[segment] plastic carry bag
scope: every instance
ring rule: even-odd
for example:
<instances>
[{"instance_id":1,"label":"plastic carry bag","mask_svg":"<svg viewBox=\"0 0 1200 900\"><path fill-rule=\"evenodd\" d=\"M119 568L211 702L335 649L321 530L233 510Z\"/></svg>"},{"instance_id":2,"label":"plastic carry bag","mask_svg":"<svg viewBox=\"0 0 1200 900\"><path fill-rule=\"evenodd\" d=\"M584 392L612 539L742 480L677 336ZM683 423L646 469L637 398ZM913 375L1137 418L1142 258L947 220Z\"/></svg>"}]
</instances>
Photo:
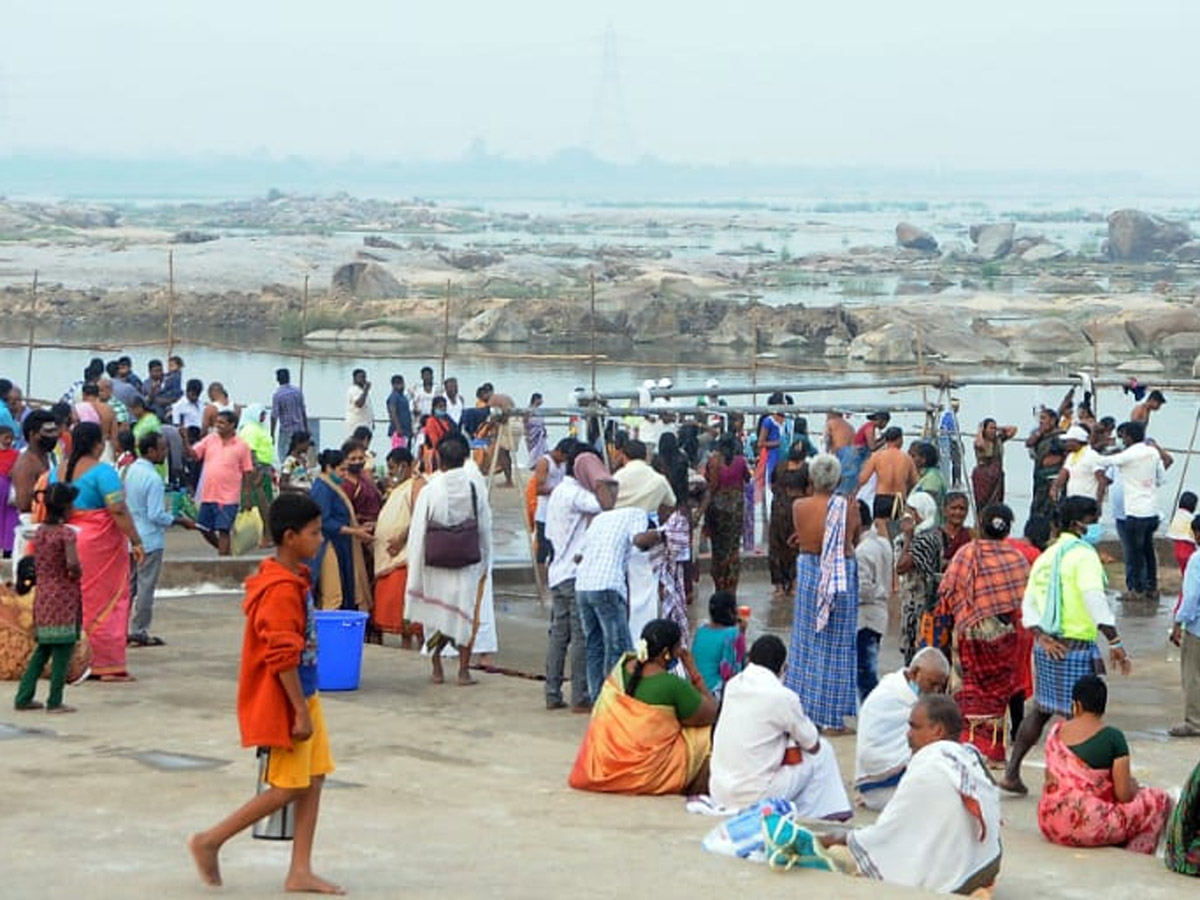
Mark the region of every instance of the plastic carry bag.
<instances>
[{"instance_id":1,"label":"plastic carry bag","mask_svg":"<svg viewBox=\"0 0 1200 900\"><path fill-rule=\"evenodd\" d=\"M233 556L242 556L256 548L262 538L264 531L264 524L257 507L237 513L230 537L231 552Z\"/></svg>"},{"instance_id":2,"label":"plastic carry bag","mask_svg":"<svg viewBox=\"0 0 1200 900\"><path fill-rule=\"evenodd\" d=\"M707 852L761 862L765 860L763 821L767 815L787 815L795 811L795 805L786 799L768 799L745 808L712 829L703 840L703 847Z\"/></svg>"}]
</instances>

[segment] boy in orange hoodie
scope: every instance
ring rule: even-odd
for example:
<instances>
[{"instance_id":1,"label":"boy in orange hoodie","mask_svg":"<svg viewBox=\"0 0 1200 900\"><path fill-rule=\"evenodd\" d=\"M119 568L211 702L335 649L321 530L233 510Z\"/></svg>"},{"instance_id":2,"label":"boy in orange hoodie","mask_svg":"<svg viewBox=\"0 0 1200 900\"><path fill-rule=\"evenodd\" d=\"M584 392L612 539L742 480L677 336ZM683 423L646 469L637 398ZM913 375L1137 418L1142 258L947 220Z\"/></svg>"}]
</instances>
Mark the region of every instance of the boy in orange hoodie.
<instances>
[{"instance_id":1,"label":"boy in orange hoodie","mask_svg":"<svg viewBox=\"0 0 1200 900\"><path fill-rule=\"evenodd\" d=\"M188 843L203 883L220 886L219 853L224 843L239 832L295 801L295 830L290 867L284 885L287 891L342 895L344 889L313 874L311 855L324 777L334 769L317 689L315 622L309 573L302 561L316 556L322 541L320 509L306 494L284 493L271 504L269 519L276 555L262 562L257 573L247 579L243 609L246 616L237 700L242 746L268 747L267 788L211 829L193 835Z\"/></svg>"}]
</instances>

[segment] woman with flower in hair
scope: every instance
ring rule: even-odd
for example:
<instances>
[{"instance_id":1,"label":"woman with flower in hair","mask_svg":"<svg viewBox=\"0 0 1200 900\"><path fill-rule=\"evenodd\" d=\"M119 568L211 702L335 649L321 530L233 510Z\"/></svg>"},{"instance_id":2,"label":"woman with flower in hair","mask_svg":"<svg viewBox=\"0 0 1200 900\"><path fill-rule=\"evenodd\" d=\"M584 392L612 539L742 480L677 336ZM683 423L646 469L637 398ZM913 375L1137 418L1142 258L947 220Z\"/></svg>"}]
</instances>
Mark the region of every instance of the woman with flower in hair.
<instances>
[{"instance_id":1,"label":"woman with flower in hair","mask_svg":"<svg viewBox=\"0 0 1200 900\"><path fill-rule=\"evenodd\" d=\"M679 625L667 619L654 619L643 628L635 653L625 654L610 673L593 708L592 717L568 780L575 789L626 794L689 794L707 792L712 725L718 708L689 652L682 647ZM683 665L689 680L680 678L670 670L677 661Z\"/></svg>"}]
</instances>

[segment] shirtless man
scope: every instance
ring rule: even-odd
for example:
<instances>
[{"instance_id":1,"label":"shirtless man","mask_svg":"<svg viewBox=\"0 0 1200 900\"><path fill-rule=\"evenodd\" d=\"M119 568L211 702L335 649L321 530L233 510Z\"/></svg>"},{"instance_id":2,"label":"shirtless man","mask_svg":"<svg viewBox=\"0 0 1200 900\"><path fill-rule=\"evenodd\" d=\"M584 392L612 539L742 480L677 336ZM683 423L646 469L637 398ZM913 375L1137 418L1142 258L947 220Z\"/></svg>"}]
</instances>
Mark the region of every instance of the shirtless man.
<instances>
[{"instance_id":1,"label":"shirtless man","mask_svg":"<svg viewBox=\"0 0 1200 900\"><path fill-rule=\"evenodd\" d=\"M117 435L117 422L115 413L109 405L101 399L101 391L99 385L85 384L81 389L82 401L95 409L106 445L104 460L115 460L115 453L118 446Z\"/></svg>"},{"instance_id":2,"label":"shirtless man","mask_svg":"<svg viewBox=\"0 0 1200 900\"><path fill-rule=\"evenodd\" d=\"M1151 413L1158 410L1167 402L1164 394L1160 390L1154 389L1148 395L1145 401L1134 406L1130 415L1130 421L1140 422L1146 425L1148 430Z\"/></svg>"},{"instance_id":3,"label":"shirtless man","mask_svg":"<svg viewBox=\"0 0 1200 900\"><path fill-rule=\"evenodd\" d=\"M876 497L888 496L892 498L892 513L889 518L895 520L903 510L903 500L918 481L919 476L913 459L903 448L903 430L896 426L890 426L883 433L884 447L871 455L858 476L858 487L863 487L873 475L877 476Z\"/></svg>"},{"instance_id":4,"label":"shirtless man","mask_svg":"<svg viewBox=\"0 0 1200 900\"><path fill-rule=\"evenodd\" d=\"M841 481L838 487L839 494L850 495L854 493L858 482L858 473L869 451L866 447L854 447L855 430L845 419L843 413L831 411L827 415L824 437L827 452L837 458L841 467Z\"/></svg>"},{"instance_id":5,"label":"shirtless man","mask_svg":"<svg viewBox=\"0 0 1200 900\"><path fill-rule=\"evenodd\" d=\"M37 481L42 474L49 470L51 463L51 455L57 446L59 438L59 426L50 411L38 409L30 412L22 426L26 447L14 464L11 474L17 510L21 513L31 512L34 493Z\"/></svg>"},{"instance_id":6,"label":"shirtless man","mask_svg":"<svg viewBox=\"0 0 1200 900\"><path fill-rule=\"evenodd\" d=\"M836 456L838 450L851 445L855 434L853 427L845 420L843 413L831 411L827 413L824 437L827 452Z\"/></svg>"}]
</instances>

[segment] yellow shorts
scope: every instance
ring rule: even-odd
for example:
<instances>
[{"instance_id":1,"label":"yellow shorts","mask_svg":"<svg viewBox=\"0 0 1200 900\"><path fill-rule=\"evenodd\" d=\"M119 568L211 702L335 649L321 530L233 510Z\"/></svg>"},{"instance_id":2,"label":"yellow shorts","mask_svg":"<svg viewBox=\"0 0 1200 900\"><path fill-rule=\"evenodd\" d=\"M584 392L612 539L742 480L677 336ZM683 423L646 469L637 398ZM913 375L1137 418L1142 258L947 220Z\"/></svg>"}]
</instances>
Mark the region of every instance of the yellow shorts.
<instances>
[{"instance_id":1,"label":"yellow shorts","mask_svg":"<svg viewBox=\"0 0 1200 900\"><path fill-rule=\"evenodd\" d=\"M313 728L312 734L308 739L294 743L291 749L270 747L266 780L270 786L287 789L304 789L309 787L313 777L323 776L334 771L334 762L331 753L321 705L317 694L307 698L307 706Z\"/></svg>"}]
</instances>

